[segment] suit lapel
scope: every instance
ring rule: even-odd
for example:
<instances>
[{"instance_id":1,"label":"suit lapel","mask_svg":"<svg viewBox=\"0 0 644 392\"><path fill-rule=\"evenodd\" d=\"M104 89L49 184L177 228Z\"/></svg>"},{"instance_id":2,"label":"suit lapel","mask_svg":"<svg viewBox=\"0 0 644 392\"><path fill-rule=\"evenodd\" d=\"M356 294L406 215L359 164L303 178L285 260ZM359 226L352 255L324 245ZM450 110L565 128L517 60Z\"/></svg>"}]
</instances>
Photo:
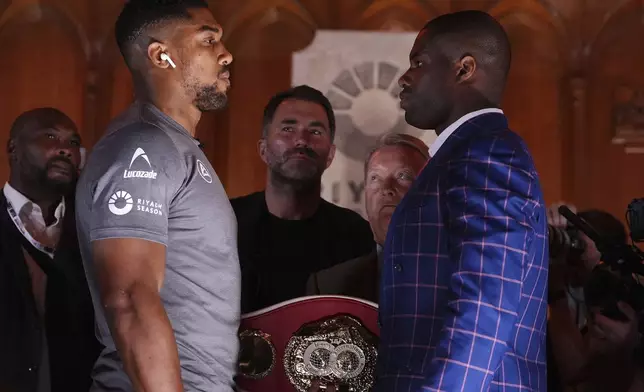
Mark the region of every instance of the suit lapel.
<instances>
[{"instance_id":1,"label":"suit lapel","mask_svg":"<svg viewBox=\"0 0 644 392\"><path fill-rule=\"evenodd\" d=\"M498 113L486 113L475 117L465 122L450 135L445 142L439 149L435 156L429 161L434 160L439 165L449 161L451 156L451 152L464 143L475 137L480 136L498 129L507 129L508 125L505 115Z\"/></svg>"},{"instance_id":2,"label":"suit lapel","mask_svg":"<svg viewBox=\"0 0 644 392\"><path fill-rule=\"evenodd\" d=\"M499 129L507 129L508 124L505 115L498 113L486 113L475 117L465 122L451 134L437 152L435 156L431 157L414 182L408 192L403 198L396 209L390 222L397 226L397 221L396 216L400 214L408 207L418 206L423 204L428 193L440 191L436 183L435 190L433 185L439 169L441 167L454 158L453 153L460 146L475 137Z\"/></svg>"}]
</instances>

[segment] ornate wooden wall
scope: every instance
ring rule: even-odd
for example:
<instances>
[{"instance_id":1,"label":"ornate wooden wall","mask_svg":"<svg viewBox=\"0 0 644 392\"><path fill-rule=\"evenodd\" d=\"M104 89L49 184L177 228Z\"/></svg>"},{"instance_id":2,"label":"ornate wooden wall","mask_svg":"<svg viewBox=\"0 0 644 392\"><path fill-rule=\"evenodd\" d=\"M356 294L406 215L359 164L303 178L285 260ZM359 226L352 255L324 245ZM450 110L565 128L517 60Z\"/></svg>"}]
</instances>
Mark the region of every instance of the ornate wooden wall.
<instances>
[{"instance_id":1,"label":"ornate wooden wall","mask_svg":"<svg viewBox=\"0 0 644 392\"><path fill-rule=\"evenodd\" d=\"M290 85L291 52L307 47L318 29L397 30L417 31L429 18L451 11L472 8L486 10L498 18L508 30L513 44L514 60L504 108L514 128L526 138L535 156L548 203L563 199L575 201L580 207L601 207L621 216L631 198L644 195L644 181L639 180L639 172L644 166L641 144L644 129L644 78L644 51L639 39L644 36L644 15L642 2L637 0L229 0L211 0L211 8L224 27L226 43L235 56L229 107L225 112L204 116L198 135L205 143L207 152L232 197L259 189L263 186L266 171L257 156L256 147L263 106L273 93ZM0 139L5 141L11 121L22 111L38 106L54 106L66 111L79 125L88 148L97 140L108 121L131 102L131 82L114 42L112 28L124 0L0 0ZM6 153L0 148L0 177L6 178Z\"/></svg>"}]
</instances>

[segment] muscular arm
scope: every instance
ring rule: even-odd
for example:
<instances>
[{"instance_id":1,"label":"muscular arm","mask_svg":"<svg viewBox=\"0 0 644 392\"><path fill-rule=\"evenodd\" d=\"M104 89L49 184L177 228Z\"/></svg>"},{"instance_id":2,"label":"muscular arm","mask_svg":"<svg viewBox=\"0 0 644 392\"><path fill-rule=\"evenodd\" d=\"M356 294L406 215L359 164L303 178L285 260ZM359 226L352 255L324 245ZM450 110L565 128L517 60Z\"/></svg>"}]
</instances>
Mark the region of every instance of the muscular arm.
<instances>
[{"instance_id":1,"label":"muscular arm","mask_svg":"<svg viewBox=\"0 0 644 392\"><path fill-rule=\"evenodd\" d=\"M177 392L182 390L177 346L171 325L159 295L164 280L171 205L186 176L185 163L171 139L157 129L143 124L136 124L115 134L93 154L94 162L107 162L104 168L87 167L102 174L86 188L92 188L87 198L92 204L87 210L94 276L110 332L125 370L137 392ZM127 176L128 170L152 173L145 177ZM151 213L146 205L154 205L156 213Z\"/></svg>"},{"instance_id":2,"label":"muscular arm","mask_svg":"<svg viewBox=\"0 0 644 392\"><path fill-rule=\"evenodd\" d=\"M449 260L454 270L448 284L450 294L443 329L432 361L426 375L425 390L455 391L468 390L488 390L494 375L508 351L514 344L515 327L519 322L521 295L527 269L530 243L535 240L533 213L536 201L527 196L531 187L536 185L532 174L514 158L515 150L510 146L503 147L498 140L478 149L471 147L448 164L446 199ZM535 298L546 293L534 291ZM545 327L545 301L544 297L543 316ZM534 336L536 343L541 338ZM545 269L539 273L547 274ZM533 275L530 280L535 284Z\"/></svg>"},{"instance_id":3,"label":"muscular arm","mask_svg":"<svg viewBox=\"0 0 644 392\"><path fill-rule=\"evenodd\" d=\"M92 247L102 304L105 310L107 321L126 372L137 392L176 392L183 391L181 380L177 348L173 332L159 295L163 280L165 267L165 246L155 242L133 238L113 238L93 242Z\"/></svg>"}]
</instances>

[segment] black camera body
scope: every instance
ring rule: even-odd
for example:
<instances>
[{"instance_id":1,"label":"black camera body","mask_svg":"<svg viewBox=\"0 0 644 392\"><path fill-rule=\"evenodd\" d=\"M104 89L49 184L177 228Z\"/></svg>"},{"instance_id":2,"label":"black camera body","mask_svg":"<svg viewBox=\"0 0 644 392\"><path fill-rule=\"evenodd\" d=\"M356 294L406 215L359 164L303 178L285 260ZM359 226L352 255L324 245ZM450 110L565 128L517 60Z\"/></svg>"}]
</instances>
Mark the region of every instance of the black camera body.
<instances>
[{"instance_id":1,"label":"black camera body","mask_svg":"<svg viewBox=\"0 0 644 392\"><path fill-rule=\"evenodd\" d=\"M608 265L602 263L593 270L584 289L586 305L589 309L596 308L600 309L600 313L609 318L622 321L629 321L617 306L618 301L627 303L638 313L644 309L644 288L631 276L623 276L617 271L612 270Z\"/></svg>"},{"instance_id":2,"label":"black camera body","mask_svg":"<svg viewBox=\"0 0 644 392\"><path fill-rule=\"evenodd\" d=\"M581 257L586 248L585 242L580 238L578 230L573 227L560 228L549 225L548 226L549 252L551 259L557 259L564 256L568 259L576 259Z\"/></svg>"},{"instance_id":3,"label":"black camera body","mask_svg":"<svg viewBox=\"0 0 644 392\"><path fill-rule=\"evenodd\" d=\"M564 230L549 227L549 242L551 249L554 245L555 254L551 253L554 258L559 249L565 249L568 255L580 256L585 248L578 234L583 231L595 244L601 255L602 262L594 268L584 289L586 305L589 309L598 308L603 315L612 319L626 321L627 317L621 311L616 304L621 301L627 303L639 314L644 308L644 289L634 275L644 275L644 257L641 250L633 245L615 243L605 240L585 221L571 211L565 206L561 206L558 211L574 226L575 230L568 229ZM629 228L630 233L641 233L644 237L644 199L636 199L629 206L628 214ZM640 223L642 227L632 227L631 221ZM640 323L640 329L644 329L644 323Z\"/></svg>"}]
</instances>

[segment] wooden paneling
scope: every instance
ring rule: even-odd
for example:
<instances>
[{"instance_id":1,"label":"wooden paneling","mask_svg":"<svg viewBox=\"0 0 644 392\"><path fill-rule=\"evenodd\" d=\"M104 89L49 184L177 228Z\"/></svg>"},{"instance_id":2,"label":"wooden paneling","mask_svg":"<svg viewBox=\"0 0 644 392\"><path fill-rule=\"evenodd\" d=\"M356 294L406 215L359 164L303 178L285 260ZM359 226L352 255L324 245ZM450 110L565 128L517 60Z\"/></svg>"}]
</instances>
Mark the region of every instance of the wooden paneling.
<instances>
[{"instance_id":1,"label":"wooden paneling","mask_svg":"<svg viewBox=\"0 0 644 392\"><path fill-rule=\"evenodd\" d=\"M69 19L65 13L56 8L37 4L23 6L15 13L12 19L5 21L0 30L0 46L3 52L0 64L0 85L2 89L0 96L0 125L2 145L0 152L0 162L8 162L5 148L9 130L14 119L24 111L35 107L46 106L55 107L67 113L82 130L85 123L85 92L87 73L87 66L85 49L75 23ZM0 177L4 179L8 178L8 166L0 164Z\"/></svg>"},{"instance_id":2,"label":"wooden paneling","mask_svg":"<svg viewBox=\"0 0 644 392\"><path fill-rule=\"evenodd\" d=\"M588 206L603 206L620 218L624 215L627 205L634 197L644 197L644 182L641 174L644 167L644 154L629 154L625 152L627 146L610 143L615 134L614 108L616 104L614 93L619 86L626 86L639 90L644 90L644 75L640 70L644 69L644 54L640 38L644 33L644 26L642 22L642 12L617 13L594 42L593 53L588 59L587 95L588 121L583 134L576 135L576 140L584 141L580 147L584 149L587 157L584 163L584 169L588 174L584 188L587 193L583 196L583 203ZM636 108L644 112L644 104L640 103Z\"/></svg>"},{"instance_id":3,"label":"wooden paneling","mask_svg":"<svg viewBox=\"0 0 644 392\"><path fill-rule=\"evenodd\" d=\"M228 110L205 115L198 129L198 135L231 197L263 188L266 171L257 154L256 143L260 135L263 106L273 94L290 86L291 53L308 46L317 29L395 30L417 31L428 19L446 12L471 8L487 10L504 24L512 40L513 64L503 106L513 127L525 138L534 155L548 203L567 198L582 207L596 207L606 209L621 217L628 201L644 193L644 182L634 180L644 162L644 154L627 154L624 146L611 143L615 131L613 94L617 85L644 90L644 51L638 38L644 35L642 2L637 0L288 0L248 0L222 1L212 0L210 4L215 16L224 26L226 43L235 57L232 68L232 87ZM0 0L0 43L4 53L0 68L0 145L6 140L11 122L21 112L37 106L55 106L66 112L79 124L88 148L100 137L107 123L132 101L132 86L129 74L114 43L113 24L124 1L112 0ZM0 148L0 180L7 178L6 153Z\"/></svg>"}]
</instances>

